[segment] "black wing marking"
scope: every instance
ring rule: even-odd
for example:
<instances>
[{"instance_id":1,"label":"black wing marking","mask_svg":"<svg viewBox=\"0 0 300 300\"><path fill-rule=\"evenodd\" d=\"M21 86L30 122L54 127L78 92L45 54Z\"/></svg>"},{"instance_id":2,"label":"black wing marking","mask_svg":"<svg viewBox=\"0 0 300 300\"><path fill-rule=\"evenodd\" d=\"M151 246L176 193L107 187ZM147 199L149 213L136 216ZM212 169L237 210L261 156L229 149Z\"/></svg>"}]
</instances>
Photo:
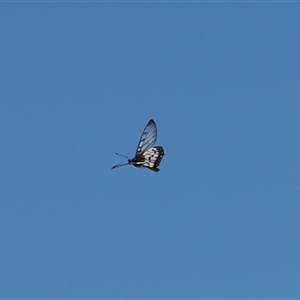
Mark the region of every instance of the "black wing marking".
<instances>
[{"instance_id":1,"label":"black wing marking","mask_svg":"<svg viewBox=\"0 0 300 300\"><path fill-rule=\"evenodd\" d=\"M157 128L156 124L153 119L151 119L146 126L140 138L136 152L135 156L137 157L138 156L143 152L153 146L157 138Z\"/></svg>"}]
</instances>

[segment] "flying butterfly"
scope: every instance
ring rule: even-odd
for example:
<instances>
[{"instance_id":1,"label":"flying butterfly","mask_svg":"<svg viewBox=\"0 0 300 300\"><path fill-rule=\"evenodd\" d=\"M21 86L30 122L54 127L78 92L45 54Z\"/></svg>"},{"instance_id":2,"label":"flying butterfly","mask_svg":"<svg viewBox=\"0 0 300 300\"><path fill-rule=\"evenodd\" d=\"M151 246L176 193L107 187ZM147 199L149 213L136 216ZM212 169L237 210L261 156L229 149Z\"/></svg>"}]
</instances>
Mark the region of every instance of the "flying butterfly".
<instances>
[{"instance_id":1,"label":"flying butterfly","mask_svg":"<svg viewBox=\"0 0 300 300\"><path fill-rule=\"evenodd\" d=\"M117 164L110 169L114 169L123 166L128 165L132 165L136 167L145 167L153 171L157 172L159 171L158 167L164 155L164 151L162 146L156 146L152 147L157 139L157 128L156 124L152 118L148 123L143 131L139 141L135 155L135 157L131 159L123 155L116 153L116 154L124 157L128 159L128 162L123 164Z\"/></svg>"}]
</instances>

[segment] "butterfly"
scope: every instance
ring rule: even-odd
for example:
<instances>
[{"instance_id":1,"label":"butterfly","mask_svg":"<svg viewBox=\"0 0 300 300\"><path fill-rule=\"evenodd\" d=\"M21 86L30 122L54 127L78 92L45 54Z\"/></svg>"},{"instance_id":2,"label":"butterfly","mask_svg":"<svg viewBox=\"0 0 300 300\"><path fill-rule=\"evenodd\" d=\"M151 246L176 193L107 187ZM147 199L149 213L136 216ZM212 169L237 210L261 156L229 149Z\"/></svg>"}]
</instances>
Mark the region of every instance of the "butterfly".
<instances>
[{"instance_id":1,"label":"butterfly","mask_svg":"<svg viewBox=\"0 0 300 300\"><path fill-rule=\"evenodd\" d=\"M117 164L110 169L114 169L123 166L128 165L132 165L136 167L145 167L153 171L157 172L159 171L158 167L164 155L164 151L162 146L156 146L152 147L157 139L157 128L156 124L152 118L148 123L143 131L139 141L135 155L135 157L131 159L123 155L116 153L116 155L122 156L128 159L128 162L123 164Z\"/></svg>"}]
</instances>

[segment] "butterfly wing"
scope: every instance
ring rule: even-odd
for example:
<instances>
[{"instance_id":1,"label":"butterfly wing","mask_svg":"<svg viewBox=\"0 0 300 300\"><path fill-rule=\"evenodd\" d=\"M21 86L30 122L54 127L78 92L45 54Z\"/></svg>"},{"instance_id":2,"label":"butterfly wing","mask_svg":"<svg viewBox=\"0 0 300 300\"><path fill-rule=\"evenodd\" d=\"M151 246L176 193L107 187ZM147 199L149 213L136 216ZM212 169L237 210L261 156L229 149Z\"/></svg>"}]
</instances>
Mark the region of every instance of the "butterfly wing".
<instances>
[{"instance_id":1,"label":"butterfly wing","mask_svg":"<svg viewBox=\"0 0 300 300\"><path fill-rule=\"evenodd\" d=\"M135 156L137 157L138 156L146 150L153 146L157 138L157 128L156 124L153 119L151 119L146 126L140 138L136 152Z\"/></svg>"},{"instance_id":2,"label":"butterfly wing","mask_svg":"<svg viewBox=\"0 0 300 300\"><path fill-rule=\"evenodd\" d=\"M137 167L145 167L156 172L160 171L159 170L158 167L164 155L164 152L163 147L159 146L155 146L146 150L143 152L133 160L133 164Z\"/></svg>"},{"instance_id":3,"label":"butterfly wing","mask_svg":"<svg viewBox=\"0 0 300 300\"><path fill-rule=\"evenodd\" d=\"M111 170L117 168L127 165L129 164L127 163L121 163L123 164L118 164L112 167Z\"/></svg>"}]
</instances>

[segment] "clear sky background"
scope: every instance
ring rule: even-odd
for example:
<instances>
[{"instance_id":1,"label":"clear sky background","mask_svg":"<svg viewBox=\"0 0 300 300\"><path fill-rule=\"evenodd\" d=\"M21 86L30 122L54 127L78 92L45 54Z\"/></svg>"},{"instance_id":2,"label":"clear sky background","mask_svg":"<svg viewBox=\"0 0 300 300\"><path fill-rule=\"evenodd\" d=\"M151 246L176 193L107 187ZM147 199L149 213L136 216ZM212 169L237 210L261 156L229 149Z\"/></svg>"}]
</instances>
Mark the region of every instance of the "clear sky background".
<instances>
[{"instance_id":1,"label":"clear sky background","mask_svg":"<svg viewBox=\"0 0 300 300\"><path fill-rule=\"evenodd\" d=\"M0 3L1 31L1 121L0 298L300 298L300 133L300 3L232 3L183 3L133 3L82 2L36 3ZM111 171L110 167L127 160L114 155L115 151L133 158L141 131L152 117L158 125L158 144L166 150L158 173L129 166Z\"/></svg>"}]
</instances>

